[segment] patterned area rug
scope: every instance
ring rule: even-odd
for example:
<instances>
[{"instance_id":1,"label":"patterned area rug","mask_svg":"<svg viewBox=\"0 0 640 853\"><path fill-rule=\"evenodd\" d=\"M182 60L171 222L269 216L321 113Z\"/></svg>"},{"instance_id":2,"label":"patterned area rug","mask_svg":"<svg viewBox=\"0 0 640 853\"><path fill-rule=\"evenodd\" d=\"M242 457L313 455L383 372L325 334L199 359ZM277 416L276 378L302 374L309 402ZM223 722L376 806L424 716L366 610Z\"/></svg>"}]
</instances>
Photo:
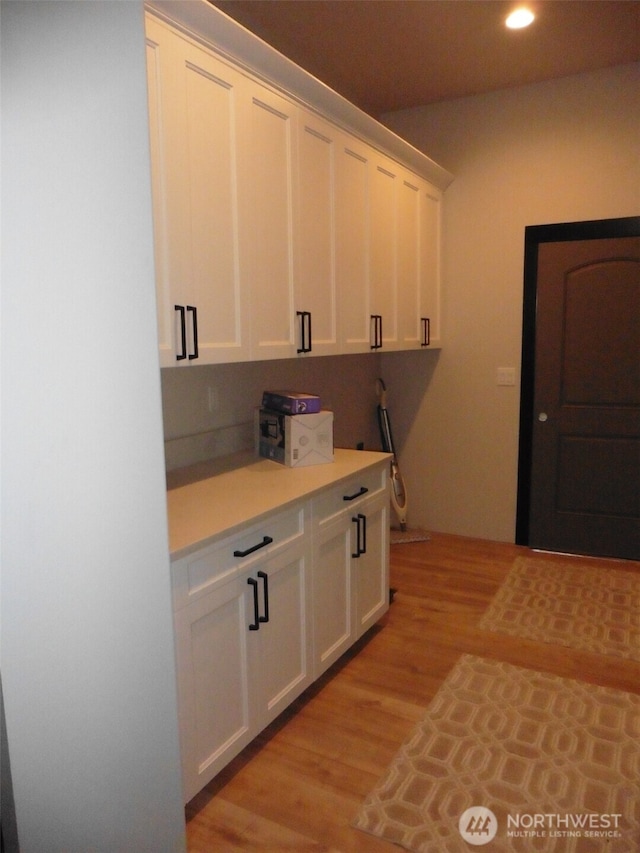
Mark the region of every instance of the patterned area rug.
<instances>
[{"instance_id":1,"label":"patterned area rug","mask_svg":"<svg viewBox=\"0 0 640 853\"><path fill-rule=\"evenodd\" d=\"M640 696L570 680L464 654L454 668L430 705L425 718L396 756L385 775L366 800L353 826L417 853L465 853L487 843L487 852L532 853L629 853L640 849Z\"/></svg>"},{"instance_id":2,"label":"patterned area rug","mask_svg":"<svg viewBox=\"0 0 640 853\"><path fill-rule=\"evenodd\" d=\"M542 562L522 557L516 560L512 569L478 625L481 629L569 647L601 654L640 660L640 573L625 570L596 568L588 562Z\"/></svg>"}]
</instances>

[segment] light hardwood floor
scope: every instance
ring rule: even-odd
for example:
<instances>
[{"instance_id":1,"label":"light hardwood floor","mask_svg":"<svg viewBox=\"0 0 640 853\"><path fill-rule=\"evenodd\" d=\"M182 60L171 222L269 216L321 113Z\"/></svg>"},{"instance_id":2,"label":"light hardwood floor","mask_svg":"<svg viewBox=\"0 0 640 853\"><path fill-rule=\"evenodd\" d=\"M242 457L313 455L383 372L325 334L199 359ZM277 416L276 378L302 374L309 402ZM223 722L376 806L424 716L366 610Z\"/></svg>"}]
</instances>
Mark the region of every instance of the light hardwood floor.
<instances>
[{"instance_id":1,"label":"light hardwood floor","mask_svg":"<svg viewBox=\"0 0 640 853\"><path fill-rule=\"evenodd\" d=\"M186 807L188 848L191 853L231 853L238 851L357 853L392 853L399 848L351 828L350 824L363 800L417 722L460 655L466 652L564 676L640 693L640 663L596 655L480 631L476 625L518 555L527 553L544 562L558 556L536 554L520 546L433 534L429 542L392 545L390 585L398 591L387 615L364 639L272 725ZM600 564L640 572L640 563L601 560Z\"/></svg>"}]
</instances>

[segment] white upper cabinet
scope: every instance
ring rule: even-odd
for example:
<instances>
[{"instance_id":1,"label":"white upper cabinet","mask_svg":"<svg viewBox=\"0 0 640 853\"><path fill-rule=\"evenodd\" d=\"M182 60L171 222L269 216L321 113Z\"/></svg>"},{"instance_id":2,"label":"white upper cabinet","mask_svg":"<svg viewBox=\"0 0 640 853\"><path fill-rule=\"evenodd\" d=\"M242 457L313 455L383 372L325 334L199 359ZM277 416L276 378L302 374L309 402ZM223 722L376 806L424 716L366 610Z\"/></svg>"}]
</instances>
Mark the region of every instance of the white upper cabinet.
<instances>
[{"instance_id":1,"label":"white upper cabinet","mask_svg":"<svg viewBox=\"0 0 640 853\"><path fill-rule=\"evenodd\" d=\"M441 168L263 44L206 3L164 3L156 8L150 1L147 16L148 87L161 365L203 364L440 346L440 231L442 188L452 178ZM174 28L163 16L172 14L187 31Z\"/></svg>"},{"instance_id":2,"label":"white upper cabinet","mask_svg":"<svg viewBox=\"0 0 640 853\"><path fill-rule=\"evenodd\" d=\"M173 33L167 26L147 17L147 43L154 216L161 366L192 363L203 364L243 360L250 358L246 293L241 288L238 213L238 161L236 145L245 77L203 49Z\"/></svg>"},{"instance_id":3,"label":"white upper cabinet","mask_svg":"<svg viewBox=\"0 0 640 853\"><path fill-rule=\"evenodd\" d=\"M370 295L369 278L370 264L369 260L370 242L370 169L371 151L362 143L343 134L336 150L336 277L338 300L338 322L340 351L344 353L368 352L371 348Z\"/></svg>"},{"instance_id":4,"label":"white upper cabinet","mask_svg":"<svg viewBox=\"0 0 640 853\"><path fill-rule=\"evenodd\" d=\"M398 332L397 349L410 349L440 346L440 226L441 192L430 184L409 173L405 173L400 180L397 213L397 258Z\"/></svg>"},{"instance_id":5,"label":"white upper cabinet","mask_svg":"<svg viewBox=\"0 0 640 853\"><path fill-rule=\"evenodd\" d=\"M336 292L336 244L337 234L336 211L336 156L340 135L335 127L309 111L300 109L298 116L298 221L297 238L294 243L296 253L295 304L297 344L295 352L305 355L328 355L340 352L337 329Z\"/></svg>"},{"instance_id":6,"label":"white upper cabinet","mask_svg":"<svg viewBox=\"0 0 640 853\"><path fill-rule=\"evenodd\" d=\"M397 307L398 293L397 267L398 263L398 204L400 179L398 165L389 159L378 156L372 164L371 177L370 251L371 313L371 345L373 350L393 350L397 348L398 336Z\"/></svg>"},{"instance_id":7,"label":"white upper cabinet","mask_svg":"<svg viewBox=\"0 0 640 853\"><path fill-rule=\"evenodd\" d=\"M243 270L242 285L250 299L251 355L252 360L285 358L295 354L293 233L294 225L294 186L296 167L297 119L295 106L284 98L257 83L247 80L249 95L246 105L247 121L244 134L237 140L242 184L240 219Z\"/></svg>"},{"instance_id":8,"label":"white upper cabinet","mask_svg":"<svg viewBox=\"0 0 640 853\"><path fill-rule=\"evenodd\" d=\"M419 345L425 347L439 348L442 344L441 325L441 305L442 283L441 279L442 207L442 192L431 184L424 182L421 190L420 207L420 280L419 289L420 295L419 320L420 324Z\"/></svg>"}]
</instances>

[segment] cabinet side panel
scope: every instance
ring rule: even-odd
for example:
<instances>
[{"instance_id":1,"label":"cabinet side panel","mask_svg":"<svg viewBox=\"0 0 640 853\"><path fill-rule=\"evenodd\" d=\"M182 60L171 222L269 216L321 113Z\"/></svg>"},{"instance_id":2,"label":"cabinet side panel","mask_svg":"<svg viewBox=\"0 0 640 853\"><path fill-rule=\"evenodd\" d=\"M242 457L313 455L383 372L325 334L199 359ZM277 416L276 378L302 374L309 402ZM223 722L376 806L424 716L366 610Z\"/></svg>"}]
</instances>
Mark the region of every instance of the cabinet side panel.
<instances>
[{"instance_id":1,"label":"cabinet side panel","mask_svg":"<svg viewBox=\"0 0 640 853\"><path fill-rule=\"evenodd\" d=\"M168 201L168 189L165 179L166 172L167 144L163 134L163 122L162 93L163 89L162 61L166 46L161 43L162 31L155 23L147 21L147 74L151 168L153 194L154 248L158 329L158 339L161 367L175 365L173 346L173 303L170 286L169 247L170 243L167 205Z\"/></svg>"}]
</instances>

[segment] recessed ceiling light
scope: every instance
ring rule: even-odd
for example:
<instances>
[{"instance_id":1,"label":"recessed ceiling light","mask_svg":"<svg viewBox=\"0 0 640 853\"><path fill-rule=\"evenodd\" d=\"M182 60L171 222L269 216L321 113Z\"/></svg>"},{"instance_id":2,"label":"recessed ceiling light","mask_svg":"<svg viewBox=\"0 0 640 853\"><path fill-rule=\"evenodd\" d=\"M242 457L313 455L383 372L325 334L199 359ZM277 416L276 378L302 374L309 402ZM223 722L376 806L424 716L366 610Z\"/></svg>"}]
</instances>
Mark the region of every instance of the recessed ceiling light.
<instances>
[{"instance_id":1,"label":"recessed ceiling light","mask_svg":"<svg viewBox=\"0 0 640 853\"><path fill-rule=\"evenodd\" d=\"M533 13L528 9L523 7L515 10L508 16L505 22L507 27L513 29L520 29L529 26L533 21L535 17Z\"/></svg>"}]
</instances>

